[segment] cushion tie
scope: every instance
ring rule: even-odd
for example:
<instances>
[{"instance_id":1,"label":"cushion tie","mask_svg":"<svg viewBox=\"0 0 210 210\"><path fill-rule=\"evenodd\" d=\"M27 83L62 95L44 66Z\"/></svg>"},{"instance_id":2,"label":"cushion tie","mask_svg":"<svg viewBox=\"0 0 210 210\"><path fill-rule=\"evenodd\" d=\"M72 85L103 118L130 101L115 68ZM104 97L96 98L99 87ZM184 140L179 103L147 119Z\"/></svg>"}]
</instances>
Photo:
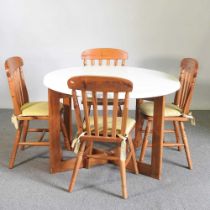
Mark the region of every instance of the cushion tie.
<instances>
[{"instance_id":1,"label":"cushion tie","mask_svg":"<svg viewBox=\"0 0 210 210\"><path fill-rule=\"evenodd\" d=\"M196 125L195 118L192 114L192 112L189 112L189 114L186 114L182 113L182 116L187 118L191 120L190 121L191 125L195 126Z\"/></svg>"},{"instance_id":2,"label":"cushion tie","mask_svg":"<svg viewBox=\"0 0 210 210\"><path fill-rule=\"evenodd\" d=\"M15 117L14 113L11 117L11 121L17 131L18 127L19 129L19 125L18 120L16 115Z\"/></svg>"},{"instance_id":3,"label":"cushion tie","mask_svg":"<svg viewBox=\"0 0 210 210\"><path fill-rule=\"evenodd\" d=\"M80 141L80 137L84 136L87 132L85 131L81 133L78 137L74 138L74 141L73 139L71 147L74 148L74 152L77 154L79 150L81 142Z\"/></svg>"},{"instance_id":4,"label":"cushion tie","mask_svg":"<svg viewBox=\"0 0 210 210\"><path fill-rule=\"evenodd\" d=\"M126 140L128 139L128 135L123 136L122 134L117 134L117 136L121 139L122 139L121 143L120 156L120 160L121 160L125 161L126 159Z\"/></svg>"},{"instance_id":5,"label":"cushion tie","mask_svg":"<svg viewBox=\"0 0 210 210\"><path fill-rule=\"evenodd\" d=\"M117 135L121 140L122 138L121 145L120 156L120 160L126 160L126 141L128 137L128 135L124 136L121 134L117 134ZM81 142L80 143L80 138L86 134L87 132L85 131L81 133L78 137L74 138L74 140L72 142L72 148L74 148L74 152L77 154L79 150Z\"/></svg>"}]
</instances>

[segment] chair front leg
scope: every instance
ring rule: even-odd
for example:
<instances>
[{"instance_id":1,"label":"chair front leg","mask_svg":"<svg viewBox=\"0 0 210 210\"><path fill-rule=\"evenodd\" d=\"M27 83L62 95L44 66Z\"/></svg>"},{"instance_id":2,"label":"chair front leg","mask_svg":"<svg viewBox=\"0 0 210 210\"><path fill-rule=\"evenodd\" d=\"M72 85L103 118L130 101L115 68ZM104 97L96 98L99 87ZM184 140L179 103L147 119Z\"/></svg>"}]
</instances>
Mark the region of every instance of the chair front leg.
<instances>
[{"instance_id":1,"label":"chair front leg","mask_svg":"<svg viewBox=\"0 0 210 210\"><path fill-rule=\"evenodd\" d=\"M127 189L126 176L126 171L125 160L120 160L120 169L121 181L122 195L124 199L127 199L128 197Z\"/></svg>"},{"instance_id":2,"label":"chair front leg","mask_svg":"<svg viewBox=\"0 0 210 210\"><path fill-rule=\"evenodd\" d=\"M9 168L12 169L14 167L14 163L16 158L17 151L19 144L21 136L23 125L23 121L20 121L19 124L19 126L16 132L16 134L15 138L12 152L10 158L9 164Z\"/></svg>"},{"instance_id":3,"label":"chair front leg","mask_svg":"<svg viewBox=\"0 0 210 210\"><path fill-rule=\"evenodd\" d=\"M22 142L26 142L27 135L29 126L29 120L24 120L23 123L22 139ZM22 150L24 150L25 146L23 145L21 145L20 148Z\"/></svg>"},{"instance_id":4,"label":"chair front leg","mask_svg":"<svg viewBox=\"0 0 210 210\"><path fill-rule=\"evenodd\" d=\"M71 181L69 187L69 192L72 192L75 184L76 180L79 170L81 163L83 160L83 156L86 145L86 142L82 142L81 147L80 145L80 149L77 155L76 161L74 167L73 173L72 174Z\"/></svg>"}]
</instances>

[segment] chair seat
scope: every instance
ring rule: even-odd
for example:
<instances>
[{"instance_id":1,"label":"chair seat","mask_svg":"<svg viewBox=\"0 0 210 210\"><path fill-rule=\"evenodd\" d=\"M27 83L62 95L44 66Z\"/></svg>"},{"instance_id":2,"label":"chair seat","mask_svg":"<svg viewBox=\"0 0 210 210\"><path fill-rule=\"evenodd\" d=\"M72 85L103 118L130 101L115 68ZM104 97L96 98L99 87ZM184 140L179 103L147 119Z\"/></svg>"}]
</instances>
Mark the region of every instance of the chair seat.
<instances>
[{"instance_id":1,"label":"chair seat","mask_svg":"<svg viewBox=\"0 0 210 210\"><path fill-rule=\"evenodd\" d=\"M25 103L21 108L22 113L21 116L47 116L49 115L48 106L48 102L28 102L30 103Z\"/></svg>"},{"instance_id":2,"label":"chair seat","mask_svg":"<svg viewBox=\"0 0 210 210\"><path fill-rule=\"evenodd\" d=\"M129 134L134 127L136 122L135 120L131 118L127 118L127 124L125 133L128 134ZM117 121L116 130L117 134L120 134L121 132L122 117L117 117ZM100 116L98 118L98 127L99 133L103 133L103 118L104 117ZM107 120L107 126L108 134L110 134L111 136L112 128L112 117L108 117ZM94 118L92 117L90 117L90 126L92 133L94 130ZM83 128L85 131L85 123L84 121Z\"/></svg>"},{"instance_id":3,"label":"chair seat","mask_svg":"<svg viewBox=\"0 0 210 210\"><path fill-rule=\"evenodd\" d=\"M165 111L164 116L167 117L175 117L180 116L182 115L182 111L177 105L171 104L165 104ZM141 113L142 113L147 116L153 117L154 113L154 103L152 102L146 102L140 105Z\"/></svg>"}]
</instances>

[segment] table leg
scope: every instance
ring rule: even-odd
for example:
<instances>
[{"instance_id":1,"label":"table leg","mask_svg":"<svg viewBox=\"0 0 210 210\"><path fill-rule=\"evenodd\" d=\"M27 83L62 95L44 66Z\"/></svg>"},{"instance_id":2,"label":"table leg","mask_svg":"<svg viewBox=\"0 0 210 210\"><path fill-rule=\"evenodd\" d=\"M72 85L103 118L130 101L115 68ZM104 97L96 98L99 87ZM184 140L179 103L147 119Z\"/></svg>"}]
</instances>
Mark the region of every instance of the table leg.
<instances>
[{"instance_id":1,"label":"table leg","mask_svg":"<svg viewBox=\"0 0 210 210\"><path fill-rule=\"evenodd\" d=\"M141 146L142 142L142 131L141 133L142 127L142 118L141 116L139 107L142 102L143 104L143 100L141 99L136 99L136 108L135 117L136 121L135 132L134 147L137 148Z\"/></svg>"},{"instance_id":2,"label":"table leg","mask_svg":"<svg viewBox=\"0 0 210 210\"><path fill-rule=\"evenodd\" d=\"M164 111L165 97L163 96L160 97L158 97L154 98L154 113L153 126L152 145L151 164L152 165L141 162L138 162L138 164L139 172L145 175L147 175L160 180L162 168L162 161L163 143L163 139L164 119Z\"/></svg>"},{"instance_id":3,"label":"table leg","mask_svg":"<svg viewBox=\"0 0 210 210\"><path fill-rule=\"evenodd\" d=\"M72 120L72 97L69 95L63 97L64 114L64 121L67 131L69 139L70 143L69 141L70 145L71 145L73 138L73 131L72 127L73 129Z\"/></svg>"},{"instance_id":4,"label":"table leg","mask_svg":"<svg viewBox=\"0 0 210 210\"><path fill-rule=\"evenodd\" d=\"M48 91L49 112L49 139L50 145L49 149L50 157L50 172L53 173L65 171L74 168L74 165L76 158L72 158L68 160L62 160L62 150L60 142L60 98L63 98L62 94L57 92L50 89ZM82 168L82 163L81 166Z\"/></svg>"},{"instance_id":5,"label":"table leg","mask_svg":"<svg viewBox=\"0 0 210 210\"><path fill-rule=\"evenodd\" d=\"M164 127L164 115L165 101L165 97L163 96L161 97L159 97L155 98L154 103L154 113L153 128L152 147L152 157L151 161L152 169L152 177L159 179L160 179L162 170L162 159L163 147L163 143L164 131L163 133Z\"/></svg>"}]
</instances>

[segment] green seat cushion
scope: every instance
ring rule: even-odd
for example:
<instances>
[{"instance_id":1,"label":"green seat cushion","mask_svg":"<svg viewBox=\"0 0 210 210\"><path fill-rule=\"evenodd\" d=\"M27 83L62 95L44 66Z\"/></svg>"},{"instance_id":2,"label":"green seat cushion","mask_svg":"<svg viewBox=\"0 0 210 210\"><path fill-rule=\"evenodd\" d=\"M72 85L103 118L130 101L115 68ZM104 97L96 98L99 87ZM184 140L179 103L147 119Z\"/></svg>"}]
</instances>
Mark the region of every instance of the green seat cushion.
<instances>
[{"instance_id":1,"label":"green seat cushion","mask_svg":"<svg viewBox=\"0 0 210 210\"><path fill-rule=\"evenodd\" d=\"M126 132L124 133L129 134L135 125L135 120L131 118L127 118L127 121ZM102 116L98 116L98 127L99 133L103 133L103 118ZM120 134L121 133L121 129L122 117L117 117L117 121L116 130L117 134ZM107 126L108 134L111 134L112 130L112 117L108 117L107 120ZM94 131L94 118L92 117L90 117L90 125L91 131ZM85 131L85 123L84 121L83 128Z\"/></svg>"},{"instance_id":2,"label":"green seat cushion","mask_svg":"<svg viewBox=\"0 0 210 210\"><path fill-rule=\"evenodd\" d=\"M182 110L177 106L173 104L165 104L165 111L164 116L166 117L170 117L181 116L182 114ZM152 102L146 102L142 104L141 103L140 108L142 113L148 116L151 116L152 117L154 113L153 114L154 107L154 103Z\"/></svg>"},{"instance_id":3,"label":"green seat cushion","mask_svg":"<svg viewBox=\"0 0 210 210\"><path fill-rule=\"evenodd\" d=\"M48 102L28 102L30 103L25 103L21 108L22 113L21 116L47 116L49 115L48 108Z\"/></svg>"}]
</instances>

